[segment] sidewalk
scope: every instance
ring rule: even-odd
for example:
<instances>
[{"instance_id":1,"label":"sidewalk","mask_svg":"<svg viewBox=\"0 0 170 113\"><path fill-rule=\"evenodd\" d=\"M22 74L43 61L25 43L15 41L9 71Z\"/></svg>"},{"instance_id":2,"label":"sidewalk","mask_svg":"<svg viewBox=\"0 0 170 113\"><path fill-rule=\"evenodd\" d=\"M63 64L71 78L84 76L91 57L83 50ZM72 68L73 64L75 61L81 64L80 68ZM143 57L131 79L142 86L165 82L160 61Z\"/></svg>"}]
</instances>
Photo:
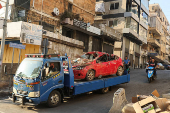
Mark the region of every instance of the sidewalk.
<instances>
[{"instance_id":1,"label":"sidewalk","mask_svg":"<svg viewBox=\"0 0 170 113\"><path fill-rule=\"evenodd\" d=\"M0 98L8 96L11 96L12 94L12 89L11 87L10 91L8 87L4 89L0 89Z\"/></svg>"}]
</instances>

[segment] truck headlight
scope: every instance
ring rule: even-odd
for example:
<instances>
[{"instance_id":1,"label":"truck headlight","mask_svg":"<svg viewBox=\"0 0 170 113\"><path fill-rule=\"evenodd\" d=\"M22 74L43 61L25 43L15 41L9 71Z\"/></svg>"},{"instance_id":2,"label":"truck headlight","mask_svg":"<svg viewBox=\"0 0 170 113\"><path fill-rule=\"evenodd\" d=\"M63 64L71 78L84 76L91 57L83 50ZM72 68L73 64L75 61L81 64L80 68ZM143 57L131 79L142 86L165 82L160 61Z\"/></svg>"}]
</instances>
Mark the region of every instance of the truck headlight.
<instances>
[{"instance_id":1,"label":"truck headlight","mask_svg":"<svg viewBox=\"0 0 170 113\"><path fill-rule=\"evenodd\" d=\"M17 90L13 87L13 93L16 94L17 94Z\"/></svg>"},{"instance_id":2,"label":"truck headlight","mask_svg":"<svg viewBox=\"0 0 170 113\"><path fill-rule=\"evenodd\" d=\"M39 97L40 96L40 92L38 91L36 92L30 92L28 95L28 97Z\"/></svg>"}]
</instances>

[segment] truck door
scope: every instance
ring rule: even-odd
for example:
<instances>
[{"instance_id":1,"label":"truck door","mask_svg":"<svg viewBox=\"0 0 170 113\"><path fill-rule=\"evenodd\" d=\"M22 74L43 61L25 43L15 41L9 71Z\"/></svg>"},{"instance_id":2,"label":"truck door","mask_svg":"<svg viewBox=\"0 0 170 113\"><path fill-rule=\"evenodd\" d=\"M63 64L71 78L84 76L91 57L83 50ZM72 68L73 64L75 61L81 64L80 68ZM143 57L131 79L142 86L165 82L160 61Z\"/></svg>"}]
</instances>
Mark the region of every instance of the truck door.
<instances>
[{"instance_id":1,"label":"truck door","mask_svg":"<svg viewBox=\"0 0 170 113\"><path fill-rule=\"evenodd\" d=\"M49 66L45 67L44 67L46 71L45 70L46 74L45 76L41 81L41 87L40 85L41 92L40 90L41 95L46 93L48 90L49 89L54 86L56 85L63 84L64 81L62 80L64 80L62 75L63 75L62 71L61 70L61 62L48 62L45 64Z\"/></svg>"}]
</instances>

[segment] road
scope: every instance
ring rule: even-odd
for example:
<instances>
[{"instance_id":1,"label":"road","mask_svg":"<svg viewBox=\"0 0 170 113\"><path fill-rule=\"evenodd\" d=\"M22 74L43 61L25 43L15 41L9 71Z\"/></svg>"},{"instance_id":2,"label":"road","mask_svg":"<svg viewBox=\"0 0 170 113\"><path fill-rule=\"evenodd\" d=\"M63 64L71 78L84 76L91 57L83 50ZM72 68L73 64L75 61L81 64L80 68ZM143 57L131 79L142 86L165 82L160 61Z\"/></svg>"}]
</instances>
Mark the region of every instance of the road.
<instances>
[{"instance_id":1,"label":"road","mask_svg":"<svg viewBox=\"0 0 170 113\"><path fill-rule=\"evenodd\" d=\"M112 105L113 101L113 96L115 91L120 88L125 88L127 100L130 102L131 102L131 97L138 95L136 94L144 95L148 95L153 91L156 89L157 89L160 94L169 93L170 91L169 80L170 82L170 71L166 70L158 70L158 77L156 80L149 84L147 80L145 70L141 69L135 69L137 70L133 70L129 73L131 74L131 79L130 83L126 84L119 85L112 87L112 89L109 93L105 94L98 94L94 93L90 94L84 94L74 97L76 98L67 99L67 102L63 103L59 106L55 108L49 108L44 105L40 105L34 108L21 108L21 106L17 105L15 105L7 98L0 99L0 113L23 113L21 112L28 113L75 113L108 113L108 112Z\"/></svg>"}]
</instances>

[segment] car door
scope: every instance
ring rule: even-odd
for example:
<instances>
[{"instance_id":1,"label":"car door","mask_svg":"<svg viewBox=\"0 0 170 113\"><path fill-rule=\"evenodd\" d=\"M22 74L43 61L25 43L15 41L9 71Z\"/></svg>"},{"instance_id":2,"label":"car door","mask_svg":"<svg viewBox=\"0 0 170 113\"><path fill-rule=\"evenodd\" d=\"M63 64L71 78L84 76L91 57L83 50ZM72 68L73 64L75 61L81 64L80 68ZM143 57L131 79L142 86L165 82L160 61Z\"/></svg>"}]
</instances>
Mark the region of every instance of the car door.
<instances>
[{"instance_id":1,"label":"car door","mask_svg":"<svg viewBox=\"0 0 170 113\"><path fill-rule=\"evenodd\" d=\"M109 68L110 75L111 74L115 74L117 70L116 69L117 60L115 55L113 56L111 56L109 60L109 65L110 63Z\"/></svg>"},{"instance_id":2,"label":"car door","mask_svg":"<svg viewBox=\"0 0 170 113\"><path fill-rule=\"evenodd\" d=\"M108 70L109 71L108 67L109 68L108 58L106 54L103 55L97 59L96 63L96 67L97 69L96 70L98 75L100 75L104 76L109 74Z\"/></svg>"}]
</instances>

